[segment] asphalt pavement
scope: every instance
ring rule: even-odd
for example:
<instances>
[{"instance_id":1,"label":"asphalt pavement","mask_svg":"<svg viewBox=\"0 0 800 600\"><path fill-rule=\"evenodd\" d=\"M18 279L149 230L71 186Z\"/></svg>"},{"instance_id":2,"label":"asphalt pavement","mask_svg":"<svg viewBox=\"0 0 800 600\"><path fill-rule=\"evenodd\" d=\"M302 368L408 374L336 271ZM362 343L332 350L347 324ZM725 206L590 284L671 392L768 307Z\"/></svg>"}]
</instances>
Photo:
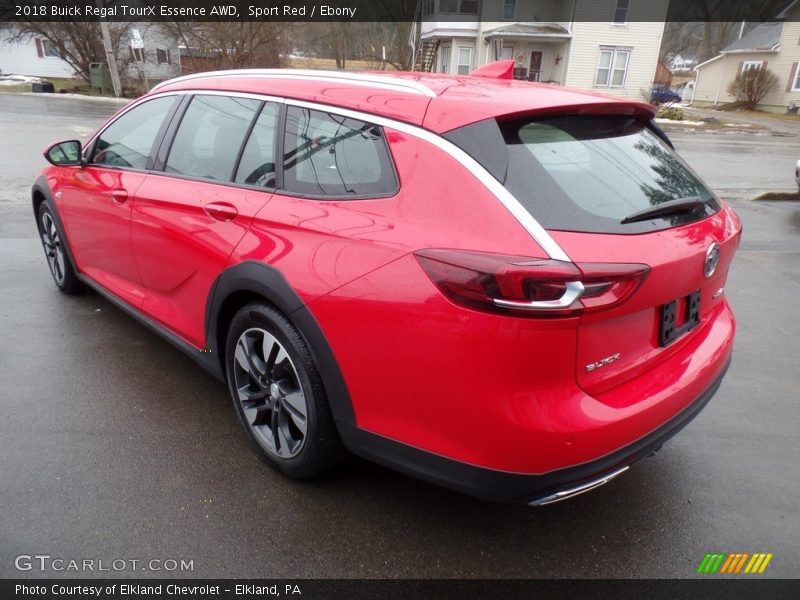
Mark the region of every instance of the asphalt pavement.
<instances>
[{"instance_id":1,"label":"asphalt pavement","mask_svg":"<svg viewBox=\"0 0 800 600\"><path fill-rule=\"evenodd\" d=\"M608 485L570 501L537 509L486 503L416 481L361 460L353 460L321 481L292 483L266 467L238 425L223 385L206 375L193 362L95 294L63 297L52 283L37 236L29 201L30 182L44 163L40 151L48 141L85 136L119 106L114 103L0 94L0 417L0 577L110 576L253 577L557 577L691 577L706 552L773 552L766 577L800 576L800 434L798 311L800 288L800 204L749 201L757 191L794 189L792 168L800 153L800 137L676 133L675 144L692 166L729 200L744 221L744 237L726 288L739 322L733 365L716 396L698 418L660 451ZM127 561L122 571L81 572L15 568L16 556L38 554L66 560ZM191 561L191 570L154 571L130 560Z\"/></svg>"}]
</instances>

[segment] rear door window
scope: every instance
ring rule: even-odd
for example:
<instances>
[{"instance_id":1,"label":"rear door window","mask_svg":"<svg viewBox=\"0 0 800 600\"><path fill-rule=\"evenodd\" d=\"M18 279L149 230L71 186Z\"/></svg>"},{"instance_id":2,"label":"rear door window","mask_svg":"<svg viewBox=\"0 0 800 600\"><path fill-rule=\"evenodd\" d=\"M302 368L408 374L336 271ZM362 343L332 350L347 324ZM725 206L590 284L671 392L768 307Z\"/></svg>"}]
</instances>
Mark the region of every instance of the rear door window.
<instances>
[{"instance_id":1,"label":"rear door window","mask_svg":"<svg viewBox=\"0 0 800 600\"><path fill-rule=\"evenodd\" d=\"M275 161L275 147L278 129L279 113L279 105L268 101L263 107L256 121L243 151L237 170L235 181L242 184L271 188L275 187L276 166Z\"/></svg>"},{"instance_id":2,"label":"rear door window","mask_svg":"<svg viewBox=\"0 0 800 600\"><path fill-rule=\"evenodd\" d=\"M262 102L252 99L211 95L198 95L193 97L183 116L172 144L166 164L166 172L179 175L229 182L234 178L233 170L250 126Z\"/></svg>"},{"instance_id":3,"label":"rear door window","mask_svg":"<svg viewBox=\"0 0 800 600\"><path fill-rule=\"evenodd\" d=\"M291 106L287 111L283 161L284 173L284 187L288 192L303 196L333 198L378 197L392 195L397 191L398 185L392 162L381 127L358 120L331 113Z\"/></svg>"}]
</instances>

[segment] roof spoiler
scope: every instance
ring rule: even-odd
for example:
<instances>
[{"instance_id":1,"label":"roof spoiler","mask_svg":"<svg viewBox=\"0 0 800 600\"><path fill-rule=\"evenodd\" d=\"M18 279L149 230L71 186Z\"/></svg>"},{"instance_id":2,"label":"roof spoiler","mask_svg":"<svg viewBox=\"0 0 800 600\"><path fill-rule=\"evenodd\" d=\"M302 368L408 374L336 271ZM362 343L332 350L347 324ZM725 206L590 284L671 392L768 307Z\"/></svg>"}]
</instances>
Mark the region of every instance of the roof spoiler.
<instances>
[{"instance_id":1,"label":"roof spoiler","mask_svg":"<svg viewBox=\"0 0 800 600\"><path fill-rule=\"evenodd\" d=\"M513 78L513 70L516 63L514 60L502 60L490 63L489 63L475 70L470 73L471 76L495 79L504 79L509 80Z\"/></svg>"}]
</instances>

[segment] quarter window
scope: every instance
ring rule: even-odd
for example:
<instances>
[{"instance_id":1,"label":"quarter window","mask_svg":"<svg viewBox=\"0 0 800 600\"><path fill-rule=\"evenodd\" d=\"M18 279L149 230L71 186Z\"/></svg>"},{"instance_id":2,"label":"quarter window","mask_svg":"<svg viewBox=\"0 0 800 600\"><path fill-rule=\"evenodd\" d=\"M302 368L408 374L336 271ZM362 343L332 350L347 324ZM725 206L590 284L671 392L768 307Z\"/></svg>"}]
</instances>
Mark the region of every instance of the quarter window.
<instances>
[{"instance_id":1,"label":"quarter window","mask_svg":"<svg viewBox=\"0 0 800 600\"><path fill-rule=\"evenodd\" d=\"M597 87L604 87L619 88L624 87L630 58L630 50L618 48L601 48L599 57L595 85Z\"/></svg>"},{"instance_id":2,"label":"quarter window","mask_svg":"<svg viewBox=\"0 0 800 600\"><path fill-rule=\"evenodd\" d=\"M168 96L145 102L128 111L118 118L101 133L95 146L92 160L93 164L136 169L147 169L153 153L153 146L159 131L166 117L176 100L174 96Z\"/></svg>"},{"instance_id":3,"label":"quarter window","mask_svg":"<svg viewBox=\"0 0 800 600\"><path fill-rule=\"evenodd\" d=\"M289 107L287 112L283 162L284 170L284 187L289 192L304 196L349 197L373 197L390 195L396 192L398 186L388 150L381 127L339 115L297 107Z\"/></svg>"},{"instance_id":4,"label":"quarter window","mask_svg":"<svg viewBox=\"0 0 800 600\"><path fill-rule=\"evenodd\" d=\"M275 188L275 144L279 113L279 108L277 104L266 102L257 119L241 157L235 178L235 182L270 188Z\"/></svg>"},{"instance_id":5,"label":"quarter window","mask_svg":"<svg viewBox=\"0 0 800 600\"><path fill-rule=\"evenodd\" d=\"M166 165L166 172L181 175L223 181L231 181L235 164L249 127L254 118L261 103L252 99L206 95L198 95L193 98L182 119L171 147Z\"/></svg>"}]
</instances>

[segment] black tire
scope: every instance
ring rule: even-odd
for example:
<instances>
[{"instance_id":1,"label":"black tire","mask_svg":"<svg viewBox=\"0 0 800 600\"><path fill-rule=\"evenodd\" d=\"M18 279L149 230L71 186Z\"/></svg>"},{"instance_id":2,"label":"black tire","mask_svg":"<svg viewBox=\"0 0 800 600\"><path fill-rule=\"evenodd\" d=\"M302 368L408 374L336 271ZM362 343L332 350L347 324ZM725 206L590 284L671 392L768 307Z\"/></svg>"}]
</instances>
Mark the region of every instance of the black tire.
<instances>
[{"instance_id":1,"label":"black tire","mask_svg":"<svg viewBox=\"0 0 800 600\"><path fill-rule=\"evenodd\" d=\"M77 294L84 291L84 285L78 278L74 270L67 252L66 243L63 233L60 229L54 215L54 211L49 201L45 199L39 207L37 218L37 224L46 258L49 267L55 283L59 290L66 294Z\"/></svg>"},{"instance_id":2,"label":"black tire","mask_svg":"<svg viewBox=\"0 0 800 600\"><path fill-rule=\"evenodd\" d=\"M268 463L291 478L306 479L318 476L332 469L343 455L343 450L329 406L323 385L311 353L302 336L286 317L267 303L251 303L238 311L228 330L225 349L225 360L229 392L240 421L250 437L263 453Z\"/></svg>"}]
</instances>

